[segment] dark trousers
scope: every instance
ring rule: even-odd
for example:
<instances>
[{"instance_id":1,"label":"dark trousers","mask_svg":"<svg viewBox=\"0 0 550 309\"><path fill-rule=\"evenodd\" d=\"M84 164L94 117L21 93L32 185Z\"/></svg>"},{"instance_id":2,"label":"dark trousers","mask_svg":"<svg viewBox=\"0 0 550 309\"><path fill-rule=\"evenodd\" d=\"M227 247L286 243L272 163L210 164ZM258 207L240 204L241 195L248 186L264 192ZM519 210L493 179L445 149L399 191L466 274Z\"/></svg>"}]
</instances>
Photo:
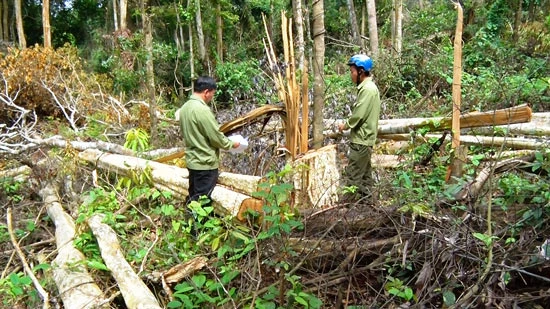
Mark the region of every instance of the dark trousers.
<instances>
[{"instance_id":1,"label":"dark trousers","mask_svg":"<svg viewBox=\"0 0 550 309\"><path fill-rule=\"evenodd\" d=\"M350 143L349 163L345 170L346 184L348 186L356 186L357 188L356 194L352 194L354 199L364 199L368 202L372 202L373 196L374 181L372 173L372 169L371 158L373 149L372 146L368 146L352 143Z\"/></svg>"},{"instance_id":2,"label":"dark trousers","mask_svg":"<svg viewBox=\"0 0 550 309\"><path fill-rule=\"evenodd\" d=\"M213 190L216 185L218 178L218 169L210 170L196 170L188 169L189 173L189 194L186 200L186 205L192 201L198 201L201 196L206 196L211 201L211 194ZM212 204L210 202L207 204Z\"/></svg>"}]
</instances>

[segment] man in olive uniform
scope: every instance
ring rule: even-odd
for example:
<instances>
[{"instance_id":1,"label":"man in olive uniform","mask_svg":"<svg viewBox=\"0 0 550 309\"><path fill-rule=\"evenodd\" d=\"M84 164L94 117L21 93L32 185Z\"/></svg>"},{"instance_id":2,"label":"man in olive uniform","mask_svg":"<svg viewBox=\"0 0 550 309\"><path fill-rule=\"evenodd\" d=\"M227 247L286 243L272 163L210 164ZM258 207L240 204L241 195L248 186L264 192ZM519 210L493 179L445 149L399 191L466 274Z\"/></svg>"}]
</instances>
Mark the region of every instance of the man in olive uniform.
<instances>
[{"instance_id":1,"label":"man in olive uniform","mask_svg":"<svg viewBox=\"0 0 550 309\"><path fill-rule=\"evenodd\" d=\"M221 148L226 150L239 147L240 142L233 142L224 135L219 129L219 124L210 108L207 104L211 102L215 94L217 86L214 79L207 76L203 76L198 78L194 83L194 90L188 101L183 104L179 111L180 128L184 139L186 164L189 171L189 194L185 202L196 201L202 196L206 196L211 201L211 194L217 182L218 177L219 159L219 152Z\"/></svg>"},{"instance_id":2,"label":"man in olive uniform","mask_svg":"<svg viewBox=\"0 0 550 309\"><path fill-rule=\"evenodd\" d=\"M373 147L376 141L378 128L378 123L381 105L379 91L372 79L371 71L373 67L373 62L371 58L366 55L358 54L351 57L348 63L350 70L350 75L353 83L357 85L357 99L355 103L352 107L352 112L351 116L338 126L339 131L350 129L349 144L350 151L348 159L349 163L345 170L345 174L348 186L356 186L357 190L353 199L364 202L367 204L373 204L377 198L374 193L374 180L372 174L372 168L371 159Z\"/></svg>"}]
</instances>

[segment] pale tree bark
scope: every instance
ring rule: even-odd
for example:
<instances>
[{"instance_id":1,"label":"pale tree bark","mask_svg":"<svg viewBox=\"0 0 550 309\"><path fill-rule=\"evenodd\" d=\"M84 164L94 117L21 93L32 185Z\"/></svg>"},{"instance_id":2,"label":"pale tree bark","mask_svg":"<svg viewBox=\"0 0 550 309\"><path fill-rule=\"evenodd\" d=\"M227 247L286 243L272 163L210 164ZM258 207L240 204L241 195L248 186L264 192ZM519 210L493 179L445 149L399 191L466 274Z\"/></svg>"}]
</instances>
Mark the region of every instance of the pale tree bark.
<instances>
[{"instance_id":1,"label":"pale tree bark","mask_svg":"<svg viewBox=\"0 0 550 309\"><path fill-rule=\"evenodd\" d=\"M222 8L221 5L221 1L219 0L217 1L216 16L216 48L220 64L221 63L223 63L224 56L223 55L223 19L221 15Z\"/></svg>"},{"instance_id":2,"label":"pale tree bark","mask_svg":"<svg viewBox=\"0 0 550 309\"><path fill-rule=\"evenodd\" d=\"M174 70L175 79L177 83L178 87L178 95L183 97L184 93L184 86L179 77L177 73L177 67L178 69L180 58L181 60L185 49L185 40L182 22L180 18L180 12L179 8L183 6L180 0L179 3L174 3L174 7L176 14L177 26L174 34L174 38L177 49L177 57L176 64Z\"/></svg>"},{"instance_id":3,"label":"pale tree bark","mask_svg":"<svg viewBox=\"0 0 550 309\"><path fill-rule=\"evenodd\" d=\"M205 40L203 30L201 13L200 0L195 0L195 17L197 32L199 57L202 63L206 65L207 64L206 53Z\"/></svg>"},{"instance_id":4,"label":"pale tree bark","mask_svg":"<svg viewBox=\"0 0 550 309\"><path fill-rule=\"evenodd\" d=\"M8 0L2 0L2 11L3 9L2 18L2 23L3 29L2 33L4 41L10 41L9 32L9 7Z\"/></svg>"},{"instance_id":5,"label":"pale tree bark","mask_svg":"<svg viewBox=\"0 0 550 309\"><path fill-rule=\"evenodd\" d=\"M297 68L303 72L305 47L304 34L303 17L302 0L293 0L292 3L296 34L296 58L298 62Z\"/></svg>"},{"instance_id":6,"label":"pale tree bark","mask_svg":"<svg viewBox=\"0 0 550 309\"><path fill-rule=\"evenodd\" d=\"M155 80L154 75L153 52L153 44L151 18L149 14L144 11L143 16L144 19L143 22L145 37L145 45L147 53L146 68L147 84L149 101L150 126L151 126L150 130L152 146L156 146L156 144L158 134L157 129L157 124L158 120L156 114Z\"/></svg>"},{"instance_id":7,"label":"pale tree bark","mask_svg":"<svg viewBox=\"0 0 550 309\"><path fill-rule=\"evenodd\" d=\"M21 0L14 0L15 9L16 25L18 37L19 48L23 49L26 48L26 41L24 32L23 23L21 4Z\"/></svg>"},{"instance_id":8,"label":"pale tree bark","mask_svg":"<svg viewBox=\"0 0 550 309\"><path fill-rule=\"evenodd\" d=\"M42 15L43 31L44 41L43 43L45 48L50 48L52 47L51 43L51 39L50 18L50 1L48 0L43 0Z\"/></svg>"},{"instance_id":9,"label":"pale tree bark","mask_svg":"<svg viewBox=\"0 0 550 309\"><path fill-rule=\"evenodd\" d=\"M402 0L393 0L392 29L392 36L393 46L395 54L399 57L402 51L402 41L403 31L402 27L403 13L403 4Z\"/></svg>"},{"instance_id":10,"label":"pale tree bark","mask_svg":"<svg viewBox=\"0 0 550 309\"><path fill-rule=\"evenodd\" d=\"M120 0L120 30L124 30L127 29L127 0Z\"/></svg>"},{"instance_id":11,"label":"pale tree bark","mask_svg":"<svg viewBox=\"0 0 550 309\"><path fill-rule=\"evenodd\" d=\"M189 21L188 33L189 37L189 56L190 74L191 80L194 80L195 76L194 63L193 40L193 30L192 23L193 22ZM188 0L187 5L188 9L191 9L193 4L192 5L192 0ZM193 85L193 83L190 84Z\"/></svg>"},{"instance_id":12,"label":"pale tree bark","mask_svg":"<svg viewBox=\"0 0 550 309\"><path fill-rule=\"evenodd\" d=\"M352 42L356 45L358 46L362 46L361 41L362 41L359 35L359 29L357 21L353 0L347 0L347 4L349 12L349 19L351 27Z\"/></svg>"},{"instance_id":13,"label":"pale tree bark","mask_svg":"<svg viewBox=\"0 0 550 309\"><path fill-rule=\"evenodd\" d=\"M313 21L312 33L314 42L313 53L314 53L313 70L314 75L313 98L313 148L318 149L322 147L324 137L323 134L323 121L324 113L323 109L324 105L324 94L325 90L324 79L325 38L324 11L324 0L314 0L312 13Z\"/></svg>"},{"instance_id":14,"label":"pale tree bark","mask_svg":"<svg viewBox=\"0 0 550 309\"><path fill-rule=\"evenodd\" d=\"M55 227L55 235L57 250L57 255L52 262L53 277L65 309L78 309L107 308L107 305L102 306L105 296L89 273L84 265L85 257L80 251L73 246L73 242L76 234L74 221L69 214L65 212L59 200L57 189L52 183L48 183L38 192L44 202L48 214Z\"/></svg>"},{"instance_id":15,"label":"pale tree bark","mask_svg":"<svg viewBox=\"0 0 550 309\"><path fill-rule=\"evenodd\" d=\"M103 223L105 216L104 214L95 214L86 221L95 236L100 249L101 255L106 265L117 282L117 286L120 290L125 302L127 308L142 309L158 309L162 308L153 294L132 268L129 263L125 260L124 255L120 247L116 233L107 225Z\"/></svg>"},{"instance_id":16,"label":"pale tree bark","mask_svg":"<svg viewBox=\"0 0 550 309\"><path fill-rule=\"evenodd\" d=\"M366 0L367 11L368 15L368 22L369 34L370 46L373 59L376 59L379 53L379 43L377 26L377 22L376 9L375 0Z\"/></svg>"},{"instance_id":17,"label":"pale tree bark","mask_svg":"<svg viewBox=\"0 0 550 309\"><path fill-rule=\"evenodd\" d=\"M453 102L452 115L452 129L451 127L452 139L451 147L454 151L455 149L451 164L450 175L458 178L462 176L462 164L463 158L458 156L464 152L458 150L460 146L460 130L461 126L460 119L461 113L460 109L461 105L461 87L462 65L462 44L463 12L462 7L459 3L455 3L457 10L457 18L454 43L453 79L452 90L452 98Z\"/></svg>"},{"instance_id":18,"label":"pale tree bark","mask_svg":"<svg viewBox=\"0 0 550 309\"><path fill-rule=\"evenodd\" d=\"M115 32L119 29L118 16L119 13L117 3L118 0L112 0L113 10L113 16L114 28Z\"/></svg>"}]
</instances>

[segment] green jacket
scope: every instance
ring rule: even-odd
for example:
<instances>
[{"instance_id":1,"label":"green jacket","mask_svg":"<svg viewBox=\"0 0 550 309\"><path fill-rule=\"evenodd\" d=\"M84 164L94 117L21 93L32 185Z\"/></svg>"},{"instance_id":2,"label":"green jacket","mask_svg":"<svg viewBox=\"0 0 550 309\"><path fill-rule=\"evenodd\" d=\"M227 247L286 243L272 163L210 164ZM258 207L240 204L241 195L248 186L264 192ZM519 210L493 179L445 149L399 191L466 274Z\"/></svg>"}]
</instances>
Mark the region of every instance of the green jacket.
<instances>
[{"instance_id":1,"label":"green jacket","mask_svg":"<svg viewBox=\"0 0 550 309\"><path fill-rule=\"evenodd\" d=\"M219 125L207 104L198 96L193 94L189 99L180 109L180 128L184 139L186 164L189 169L200 170L209 170L218 169L219 165L219 149L230 149L233 144L223 133L219 131Z\"/></svg>"},{"instance_id":2,"label":"green jacket","mask_svg":"<svg viewBox=\"0 0 550 309\"><path fill-rule=\"evenodd\" d=\"M381 102L378 88L372 80L372 77L367 77L361 84L357 86L358 92L357 101L352 107L352 114L346 122L346 128L351 129L350 134L350 142L353 143L369 146L373 146L376 142L378 127L378 122L380 114Z\"/></svg>"}]
</instances>

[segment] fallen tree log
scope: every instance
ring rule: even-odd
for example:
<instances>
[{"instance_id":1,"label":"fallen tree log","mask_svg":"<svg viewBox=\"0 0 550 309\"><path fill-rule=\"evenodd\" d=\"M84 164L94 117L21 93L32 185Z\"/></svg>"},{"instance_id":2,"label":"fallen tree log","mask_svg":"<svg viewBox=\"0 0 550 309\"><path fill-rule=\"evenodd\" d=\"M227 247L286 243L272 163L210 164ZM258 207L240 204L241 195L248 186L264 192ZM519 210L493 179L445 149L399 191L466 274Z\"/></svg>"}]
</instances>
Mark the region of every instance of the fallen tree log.
<instances>
[{"instance_id":1,"label":"fallen tree log","mask_svg":"<svg viewBox=\"0 0 550 309\"><path fill-rule=\"evenodd\" d=\"M152 183L171 190L181 196L186 196L188 187L188 170L186 169L134 157L105 153L95 149L90 149L79 153L79 158L92 163L96 164L97 167L129 176L133 173L142 173L146 172L150 173ZM234 174L230 173L220 173L220 179L223 183L215 187L211 195L216 209L219 213L227 213L236 216L240 209L244 200L251 198L250 194L256 191L261 177Z\"/></svg>"},{"instance_id":2,"label":"fallen tree log","mask_svg":"<svg viewBox=\"0 0 550 309\"><path fill-rule=\"evenodd\" d=\"M129 309L149 309L162 308L155 297L127 262L124 257L120 248L116 234L110 227L102 222L105 217L103 214L95 214L87 220L88 224L96 238L101 251L101 255L107 267L111 272L116 281L126 304Z\"/></svg>"},{"instance_id":3,"label":"fallen tree log","mask_svg":"<svg viewBox=\"0 0 550 309\"><path fill-rule=\"evenodd\" d=\"M494 147L499 147L504 146L513 149L523 149L532 150L541 149L549 147L550 141L549 139L543 139L523 138L511 137L489 136L476 136L462 135L460 138L461 144L468 145L480 145ZM380 139L389 139L397 141L407 141L411 140L411 134L384 134L379 136ZM428 134L423 137L427 139L432 138L440 138L440 136L435 134ZM447 140L450 140L451 136L447 136Z\"/></svg>"},{"instance_id":4,"label":"fallen tree log","mask_svg":"<svg viewBox=\"0 0 550 309\"><path fill-rule=\"evenodd\" d=\"M57 256L52 262L53 278L62 300L64 308L71 309L97 308L102 306L104 298L104 294L89 273L82 262L85 261L84 255L72 245L75 235L75 228L73 219L64 211L62 206L59 202L57 191L52 184L48 184L38 192L42 198L47 209L47 213L55 225L55 237L57 249Z\"/></svg>"},{"instance_id":5,"label":"fallen tree log","mask_svg":"<svg viewBox=\"0 0 550 309\"><path fill-rule=\"evenodd\" d=\"M532 117L532 109L528 106L524 104L518 106L486 112L474 112L465 114L460 117L460 124L461 129L492 126L508 126L514 124L531 122ZM378 135L391 134L398 134L409 133L418 129L423 128L431 132L441 131L450 129L452 121L451 117L430 117L426 118L387 119L379 120L378 127ZM324 135L331 138L341 137L342 133L336 132L336 124L340 123L344 120L328 119L324 119L325 127L330 129L324 131Z\"/></svg>"},{"instance_id":6,"label":"fallen tree log","mask_svg":"<svg viewBox=\"0 0 550 309\"><path fill-rule=\"evenodd\" d=\"M530 122L504 125L496 126L482 127L470 128L466 131L476 134L474 135L482 135L491 136L495 135L495 132L502 132L507 135L516 135L539 136L550 136L550 111L545 113L533 113L532 117Z\"/></svg>"}]
</instances>

